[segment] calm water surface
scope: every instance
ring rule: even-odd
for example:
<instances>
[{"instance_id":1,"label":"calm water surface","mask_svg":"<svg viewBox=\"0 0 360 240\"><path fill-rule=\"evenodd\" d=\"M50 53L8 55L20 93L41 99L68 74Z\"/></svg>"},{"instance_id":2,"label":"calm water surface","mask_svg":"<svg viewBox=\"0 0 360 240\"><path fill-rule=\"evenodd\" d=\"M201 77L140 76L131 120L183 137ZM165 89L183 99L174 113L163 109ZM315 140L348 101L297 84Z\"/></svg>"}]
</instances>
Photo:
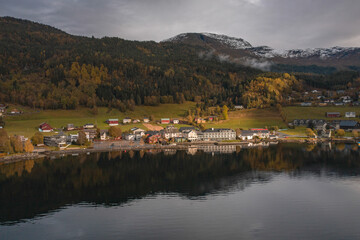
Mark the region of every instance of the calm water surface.
<instances>
[{"instance_id":1,"label":"calm water surface","mask_svg":"<svg viewBox=\"0 0 360 240\"><path fill-rule=\"evenodd\" d=\"M0 239L360 239L360 150L350 145L329 146L279 145L259 148L212 149L211 151L129 152L96 153L91 155L70 156L0 165ZM220 149L223 153L210 152Z\"/></svg>"}]
</instances>

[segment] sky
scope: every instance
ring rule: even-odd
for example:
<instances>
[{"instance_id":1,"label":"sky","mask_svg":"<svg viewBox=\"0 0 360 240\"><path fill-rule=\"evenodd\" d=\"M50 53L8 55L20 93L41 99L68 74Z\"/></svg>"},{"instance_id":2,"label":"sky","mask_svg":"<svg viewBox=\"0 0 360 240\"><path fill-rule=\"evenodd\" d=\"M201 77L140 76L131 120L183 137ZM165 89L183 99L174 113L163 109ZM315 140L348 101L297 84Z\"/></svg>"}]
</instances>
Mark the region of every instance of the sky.
<instances>
[{"instance_id":1,"label":"sky","mask_svg":"<svg viewBox=\"0 0 360 240\"><path fill-rule=\"evenodd\" d=\"M211 32L245 39L254 46L266 45L278 49L310 48L339 46L350 47L360 47L360 0L354 0L97 0L0 0L0 16L10 16L35 21L53 26L72 34L77 35L101 37L105 36L118 37L130 40L149 40L160 41L184 32Z\"/></svg>"}]
</instances>

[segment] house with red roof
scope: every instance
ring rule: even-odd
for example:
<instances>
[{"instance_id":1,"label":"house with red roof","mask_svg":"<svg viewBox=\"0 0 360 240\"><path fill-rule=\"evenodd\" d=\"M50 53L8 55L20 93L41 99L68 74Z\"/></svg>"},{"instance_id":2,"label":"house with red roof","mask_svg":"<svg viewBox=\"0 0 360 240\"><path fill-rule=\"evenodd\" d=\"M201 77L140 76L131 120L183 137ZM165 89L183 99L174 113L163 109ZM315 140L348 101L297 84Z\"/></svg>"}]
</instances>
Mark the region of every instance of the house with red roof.
<instances>
[{"instance_id":1,"label":"house with red roof","mask_svg":"<svg viewBox=\"0 0 360 240\"><path fill-rule=\"evenodd\" d=\"M44 122L45 123L40 124L39 129L40 132L52 132L54 130L48 123Z\"/></svg>"}]
</instances>

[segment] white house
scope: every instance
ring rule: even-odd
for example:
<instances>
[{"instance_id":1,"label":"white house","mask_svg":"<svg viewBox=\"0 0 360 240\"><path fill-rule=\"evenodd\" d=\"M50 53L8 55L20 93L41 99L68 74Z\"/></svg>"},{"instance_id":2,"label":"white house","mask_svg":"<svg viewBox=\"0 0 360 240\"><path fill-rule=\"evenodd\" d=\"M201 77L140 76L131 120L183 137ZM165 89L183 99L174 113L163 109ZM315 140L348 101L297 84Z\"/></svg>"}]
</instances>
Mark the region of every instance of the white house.
<instances>
[{"instance_id":1,"label":"white house","mask_svg":"<svg viewBox=\"0 0 360 240\"><path fill-rule=\"evenodd\" d=\"M237 137L243 140L250 140L254 138L254 137L263 138L269 138L270 136L270 131L269 131L266 129L252 129L248 130L242 130L239 136Z\"/></svg>"},{"instance_id":2,"label":"white house","mask_svg":"<svg viewBox=\"0 0 360 240\"><path fill-rule=\"evenodd\" d=\"M150 121L150 119L146 117L143 119L144 124L145 123L149 123Z\"/></svg>"},{"instance_id":3,"label":"white house","mask_svg":"<svg viewBox=\"0 0 360 240\"><path fill-rule=\"evenodd\" d=\"M131 123L131 118L124 118L123 120L123 124Z\"/></svg>"},{"instance_id":4,"label":"white house","mask_svg":"<svg viewBox=\"0 0 360 240\"><path fill-rule=\"evenodd\" d=\"M179 124L179 119L173 119L173 124Z\"/></svg>"},{"instance_id":5,"label":"white house","mask_svg":"<svg viewBox=\"0 0 360 240\"><path fill-rule=\"evenodd\" d=\"M67 138L68 138L68 142L70 143L74 143L77 142L79 134L78 133L76 134L69 134Z\"/></svg>"},{"instance_id":6,"label":"white house","mask_svg":"<svg viewBox=\"0 0 360 240\"><path fill-rule=\"evenodd\" d=\"M100 130L100 139L103 141L108 140L109 136L109 134L108 130Z\"/></svg>"},{"instance_id":7,"label":"white house","mask_svg":"<svg viewBox=\"0 0 360 240\"><path fill-rule=\"evenodd\" d=\"M346 112L345 115L345 117L350 118L355 118L356 117L356 113L354 112Z\"/></svg>"},{"instance_id":8,"label":"white house","mask_svg":"<svg viewBox=\"0 0 360 240\"><path fill-rule=\"evenodd\" d=\"M86 129L91 129L95 127L94 124L90 123L88 123L84 125L83 128Z\"/></svg>"},{"instance_id":9,"label":"white house","mask_svg":"<svg viewBox=\"0 0 360 240\"><path fill-rule=\"evenodd\" d=\"M174 138L178 138L183 136L181 132L180 133L179 129L171 125L167 127L165 128L167 129L161 130L161 132L162 136L166 139Z\"/></svg>"},{"instance_id":10,"label":"white house","mask_svg":"<svg viewBox=\"0 0 360 240\"><path fill-rule=\"evenodd\" d=\"M240 138L242 140L251 140L253 139L255 135L254 131L248 130L242 130L239 136L237 137Z\"/></svg>"},{"instance_id":11,"label":"white house","mask_svg":"<svg viewBox=\"0 0 360 240\"><path fill-rule=\"evenodd\" d=\"M125 134L124 139L125 137L125 140L131 141L135 140L135 134Z\"/></svg>"},{"instance_id":12,"label":"white house","mask_svg":"<svg viewBox=\"0 0 360 240\"><path fill-rule=\"evenodd\" d=\"M144 136L146 131L142 129L135 127L131 129L132 133L135 135L135 139L138 140L139 140Z\"/></svg>"},{"instance_id":13,"label":"white house","mask_svg":"<svg viewBox=\"0 0 360 240\"><path fill-rule=\"evenodd\" d=\"M183 131L183 137L190 141L196 141L198 138L197 132L194 130L187 130Z\"/></svg>"}]
</instances>

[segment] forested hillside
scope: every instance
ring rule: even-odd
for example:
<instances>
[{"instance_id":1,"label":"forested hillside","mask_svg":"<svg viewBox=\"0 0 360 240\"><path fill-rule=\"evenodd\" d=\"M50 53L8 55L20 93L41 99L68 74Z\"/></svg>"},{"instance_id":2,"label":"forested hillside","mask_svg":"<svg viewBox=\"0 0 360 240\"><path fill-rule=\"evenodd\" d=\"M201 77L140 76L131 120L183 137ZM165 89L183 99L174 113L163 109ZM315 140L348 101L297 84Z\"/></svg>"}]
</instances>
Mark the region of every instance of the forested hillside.
<instances>
[{"instance_id":1,"label":"forested hillside","mask_svg":"<svg viewBox=\"0 0 360 240\"><path fill-rule=\"evenodd\" d=\"M260 83L258 79L263 73L259 70L232 63L228 61L220 61L218 56L210 55L205 58L198 55L209 50L201 46L180 43L166 42L161 43L129 41L118 38L94 38L74 36L52 27L29 21L6 17L1 17L0 22L0 102L15 103L45 109L74 109L79 105L94 108L98 106L107 106L117 108L123 111L127 109L133 109L135 105L157 105L161 103L181 103L187 100L202 99L207 105L240 104L256 107L260 107L246 102L260 93L248 93L245 98L243 93L254 90L254 83ZM260 91L266 95L265 103L260 106L272 104L283 98L274 95L281 95L290 88L285 77L285 87L268 92ZM270 75L267 83L283 79L283 75L279 73ZM315 80L307 76L309 82L317 82L318 76ZM266 86L265 90L273 89Z\"/></svg>"},{"instance_id":2,"label":"forested hillside","mask_svg":"<svg viewBox=\"0 0 360 240\"><path fill-rule=\"evenodd\" d=\"M28 21L5 17L0 19L0 44L1 86L0 101L17 103L30 106L51 109L61 108L72 109L79 105L92 106L109 106L121 109L131 109L135 104L156 105L160 103L182 102L186 100L193 100L195 96L212 99L215 104L233 100L242 93L246 84L260 72L256 70L228 63L219 63L216 58L203 60L198 57L198 53L202 49L192 46L180 45L169 43L164 43L127 41L117 38L104 38L100 39L72 36L54 28Z\"/></svg>"}]
</instances>

